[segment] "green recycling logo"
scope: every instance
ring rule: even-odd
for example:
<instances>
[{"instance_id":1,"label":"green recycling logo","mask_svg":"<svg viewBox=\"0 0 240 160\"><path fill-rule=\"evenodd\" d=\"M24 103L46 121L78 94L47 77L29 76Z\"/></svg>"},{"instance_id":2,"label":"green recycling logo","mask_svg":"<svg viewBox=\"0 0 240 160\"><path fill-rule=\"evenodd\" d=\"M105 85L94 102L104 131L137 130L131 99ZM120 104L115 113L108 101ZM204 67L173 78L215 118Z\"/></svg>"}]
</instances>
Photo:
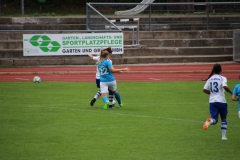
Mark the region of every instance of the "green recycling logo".
<instances>
[{"instance_id":1,"label":"green recycling logo","mask_svg":"<svg viewBox=\"0 0 240 160\"><path fill-rule=\"evenodd\" d=\"M44 35L34 35L29 41L33 46L38 47L38 45L40 49L44 52L56 52L60 49L61 45L57 42L56 41L52 41L48 36Z\"/></svg>"}]
</instances>

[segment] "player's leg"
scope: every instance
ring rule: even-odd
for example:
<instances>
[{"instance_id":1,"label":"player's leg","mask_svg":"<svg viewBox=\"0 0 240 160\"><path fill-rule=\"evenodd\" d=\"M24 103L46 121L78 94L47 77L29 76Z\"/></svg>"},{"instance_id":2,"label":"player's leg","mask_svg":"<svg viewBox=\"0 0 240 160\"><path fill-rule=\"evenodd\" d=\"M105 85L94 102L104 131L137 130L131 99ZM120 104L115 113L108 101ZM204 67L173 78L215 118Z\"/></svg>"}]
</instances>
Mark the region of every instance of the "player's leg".
<instances>
[{"instance_id":1,"label":"player's leg","mask_svg":"<svg viewBox=\"0 0 240 160\"><path fill-rule=\"evenodd\" d=\"M219 103L219 111L221 119L221 128L222 136L222 140L227 140L226 136L227 128L227 115L228 111L227 107L227 103Z\"/></svg>"},{"instance_id":2,"label":"player's leg","mask_svg":"<svg viewBox=\"0 0 240 160\"><path fill-rule=\"evenodd\" d=\"M109 101L107 97L108 91L108 86L107 82L100 82L100 87L103 103L104 101L104 105L103 109L107 109L109 104Z\"/></svg>"},{"instance_id":3,"label":"player's leg","mask_svg":"<svg viewBox=\"0 0 240 160\"><path fill-rule=\"evenodd\" d=\"M109 108L113 108L113 95L114 95L112 91L110 89L109 91L109 96L108 94L109 102Z\"/></svg>"},{"instance_id":4,"label":"player's leg","mask_svg":"<svg viewBox=\"0 0 240 160\"><path fill-rule=\"evenodd\" d=\"M208 130L206 129L210 126L208 125L213 125L217 124L218 120L218 115L219 113L217 108L216 107L216 103L210 103L209 106L210 104L209 108L211 116L211 118L207 118L207 119L204 124L203 127L204 130Z\"/></svg>"},{"instance_id":5,"label":"player's leg","mask_svg":"<svg viewBox=\"0 0 240 160\"><path fill-rule=\"evenodd\" d=\"M123 108L123 105L120 94L116 89L116 91L114 95L117 100L117 101L121 108L122 106Z\"/></svg>"},{"instance_id":6,"label":"player's leg","mask_svg":"<svg viewBox=\"0 0 240 160\"><path fill-rule=\"evenodd\" d=\"M238 106L238 116L240 119L240 103Z\"/></svg>"},{"instance_id":7,"label":"player's leg","mask_svg":"<svg viewBox=\"0 0 240 160\"><path fill-rule=\"evenodd\" d=\"M117 85L116 80L112 82L111 83L109 87L110 90L114 92L113 93L117 101L121 108L122 106L123 108L123 105L120 94L117 90Z\"/></svg>"},{"instance_id":8,"label":"player's leg","mask_svg":"<svg viewBox=\"0 0 240 160\"><path fill-rule=\"evenodd\" d=\"M227 119L224 119L223 117L221 124L222 140L227 140L226 134L227 130Z\"/></svg>"},{"instance_id":9,"label":"player's leg","mask_svg":"<svg viewBox=\"0 0 240 160\"><path fill-rule=\"evenodd\" d=\"M93 106L96 100L101 96L101 92L100 89L96 92L96 93L93 99L91 100L90 105ZM96 79L96 82L97 88L100 88L100 83L100 79Z\"/></svg>"},{"instance_id":10,"label":"player's leg","mask_svg":"<svg viewBox=\"0 0 240 160\"><path fill-rule=\"evenodd\" d=\"M109 104L109 101L107 97L107 93L102 93L102 99L104 103L104 105L103 109L107 109Z\"/></svg>"}]
</instances>

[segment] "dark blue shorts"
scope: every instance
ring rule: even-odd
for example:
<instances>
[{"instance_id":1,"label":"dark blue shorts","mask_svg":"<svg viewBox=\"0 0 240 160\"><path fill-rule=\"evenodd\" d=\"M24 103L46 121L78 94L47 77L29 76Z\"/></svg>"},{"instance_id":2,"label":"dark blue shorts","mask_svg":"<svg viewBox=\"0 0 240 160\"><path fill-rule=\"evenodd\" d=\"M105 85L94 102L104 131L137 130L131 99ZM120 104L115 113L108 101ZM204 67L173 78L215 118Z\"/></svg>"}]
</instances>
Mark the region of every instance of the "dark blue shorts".
<instances>
[{"instance_id":1,"label":"dark blue shorts","mask_svg":"<svg viewBox=\"0 0 240 160\"><path fill-rule=\"evenodd\" d=\"M96 82L97 88L100 88L100 79L96 79Z\"/></svg>"},{"instance_id":2,"label":"dark blue shorts","mask_svg":"<svg viewBox=\"0 0 240 160\"><path fill-rule=\"evenodd\" d=\"M219 113L221 117L227 117L228 109L227 103L224 103L216 102L214 103L210 103L210 109L209 107L210 113L212 118L218 118Z\"/></svg>"}]
</instances>

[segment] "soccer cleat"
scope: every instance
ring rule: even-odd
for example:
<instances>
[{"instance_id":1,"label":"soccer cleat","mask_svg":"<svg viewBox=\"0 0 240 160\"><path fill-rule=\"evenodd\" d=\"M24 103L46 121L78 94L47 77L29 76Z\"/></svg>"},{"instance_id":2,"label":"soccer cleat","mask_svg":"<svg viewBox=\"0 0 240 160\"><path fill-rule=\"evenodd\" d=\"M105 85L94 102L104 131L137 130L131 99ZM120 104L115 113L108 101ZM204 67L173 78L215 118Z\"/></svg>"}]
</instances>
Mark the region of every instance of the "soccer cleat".
<instances>
[{"instance_id":1,"label":"soccer cleat","mask_svg":"<svg viewBox=\"0 0 240 160\"><path fill-rule=\"evenodd\" d=\"M123 104L119 104L121 108L122 106L123 108Z\"/></svg>"},{"instance_id":2,"label":"soccer cleat","mask_svg":"<svg viewBox=\"0 0 240 160\"><path fill-rule=\"evenodd\" d=\"M204 124L203 127L204 130L207 130L208 126L209 127L211 120L209 117Z\"/></svg>"},{"instance_id":3,"label":"soccer cleat","mask_svg":"<svg viewBox=\"0 0 240 160\"><path fill-rule=\"evenodd\" d=\"M96 100L97 99L93 98L90 103L91 106L93 106Z\"/></svg>"},{"instance_id":4,"label":"soccer cleat","mask_svg":"<svg viewBox=\"0 0 240 160\"><path fill-rule=\"evenodd\" d=\"M107 110L108 108L109 101L106 101L104 105L103 109Z\"/></svg>"},{"instance_id":5,"label":"soccer cleat","mask_svg":"<svg viewBox=\"0 0 240 160\"><path fill-rule=\"evenodd\" d=\"M114 108L115 106L115 104L112 104L111 106L110 104L108 108Z\"/></svg>"},{"instance_id":6,"label":"soccer cleat","mask_svg":"<svg viewBox=\"0 0 240 160\"><path fill-rule=\"evenodd\" d=\"M222 137L222 140L228 140L228 138L226 137Z\"/></svg>"}]
</instances>

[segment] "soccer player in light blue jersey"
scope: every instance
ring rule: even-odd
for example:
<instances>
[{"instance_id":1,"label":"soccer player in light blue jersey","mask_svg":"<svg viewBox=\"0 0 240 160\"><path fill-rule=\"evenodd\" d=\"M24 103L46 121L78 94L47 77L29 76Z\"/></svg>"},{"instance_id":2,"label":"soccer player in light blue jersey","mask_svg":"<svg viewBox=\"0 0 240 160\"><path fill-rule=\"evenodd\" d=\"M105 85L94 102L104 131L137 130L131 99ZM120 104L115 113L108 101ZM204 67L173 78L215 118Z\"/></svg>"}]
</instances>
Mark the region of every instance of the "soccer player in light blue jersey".
<instances>
[{"instance_id":1,"label":"soccer player in light blue jersey","mask_svg":"<svg viewBox=\"0 0 240 160\"><path fill-rule=\"evenodd\" d=\"M94 96L90 103L91 106L93 106L96 100L101 96L100 83L100 74L97 67L96 78L96 84L98 89L99 87L99 89ZM110 90L109 92L109 108L114 108L114 106L116 102L113 97L113 94ZM96 56L94 56L89 53L88 52L88 56L92 59L96 61L99 61L100 59L100 55ZM102 50L107 50L109 52L109 56L108 60L112 62L110 58L112 54L112 50L111 47L109 47Z\"/></svg>"},{"instance_id":2,"label":"soccer player in light blue jersey","mask_svg":"<svg viewBox=\"0 0 240 160\"><path fill-rule=\"evenodd\" d=\"M239 101L238 104L238 116L240 119L240 83L236 85L233 90L232 99L234 101ZM240 81L240 77L239 75L239 79Z\"/></svg>"},{"instance_id":3,"label":"soccer player in light blue jersey","mask_svg":"<svg viewBox=\"0 0 240 160\"><path fill-rule=\"evenodd\" d=\"M117 90L117 85L116 80L113 74L115 72L116 72L120 73L125 71L129 71L129 69L127 68L119 69L115 69L112 64L111 61L108 61L109 55L108 51L104 50L101 52L100 59L98 62L98 68L100 75L100 88L102 96L102 99L104 103L104 107L102 108L107 109L108 107L109 101L107 97L108 91L108 90L112 91L116 98L121 108L123 105L119 92Z\"/></svg>"},{"instance_id":4,"label":"soccer player in light blue jersey","mask_svg":"<svg viewBox=\"0 0 240 160\"><path fill-rule=\"evenodd\" d=\"M222 73L221 65L219 64L215 64L213 67L211 74L208 77L203 89L203 92L210 95L209 100L209 107L211 118L208 118L204 124L203 127L204 131L205 129L206 131L209 126L209 125L213 125L217 124L219 113L222 121L221 124L222 140L227 140L226 136L227 126L227 112L228 114L227 103L225 97L224 91L226 90L228 93L232 94L231 90L229 89L227 85L227 81L226 77L220 75L221 71Z\"/></svg>"}]
</instances>

